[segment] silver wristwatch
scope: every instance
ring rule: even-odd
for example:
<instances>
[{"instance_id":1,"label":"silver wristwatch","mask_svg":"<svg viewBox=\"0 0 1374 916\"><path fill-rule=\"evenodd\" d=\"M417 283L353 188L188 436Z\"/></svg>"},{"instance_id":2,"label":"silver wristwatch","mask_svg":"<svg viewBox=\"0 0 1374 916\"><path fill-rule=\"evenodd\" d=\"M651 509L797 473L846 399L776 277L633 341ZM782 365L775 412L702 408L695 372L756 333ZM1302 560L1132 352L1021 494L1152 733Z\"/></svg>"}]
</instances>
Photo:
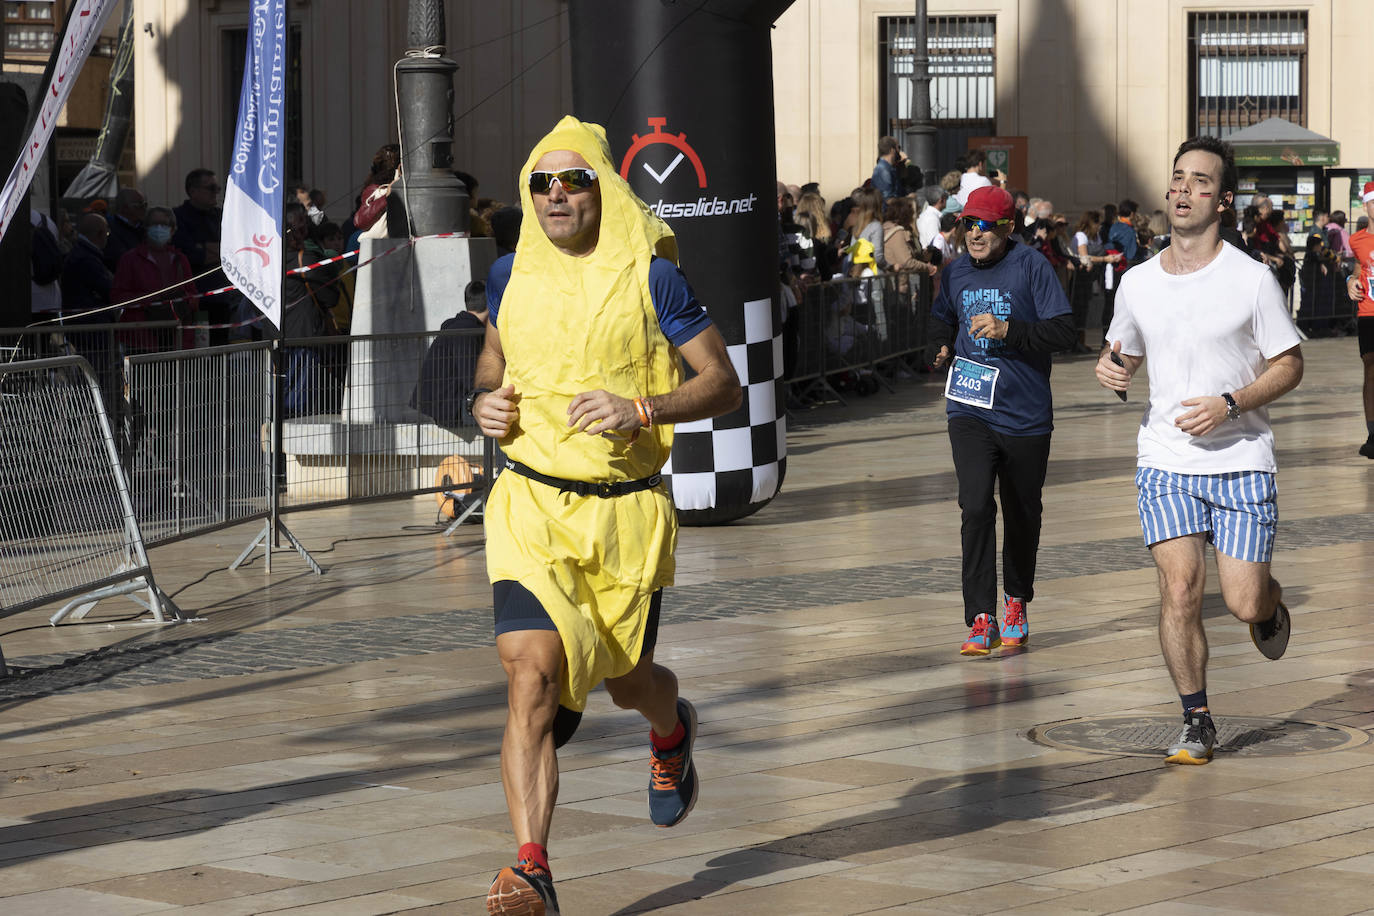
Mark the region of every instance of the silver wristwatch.
<instances>
[{"instance_id":1,"label":"silver wristwatch","mask_svg":"<svg viewBox=\"0 0 1374 916\"><path fill-rule=\"evenodd\" d=\"M1227 392L1222 392L1221 397L1226 401L1227 407L1226 420L1233 421L1238 419L1241 413L1237 403L1231 393Z\"/></svg>"}]
</instances>

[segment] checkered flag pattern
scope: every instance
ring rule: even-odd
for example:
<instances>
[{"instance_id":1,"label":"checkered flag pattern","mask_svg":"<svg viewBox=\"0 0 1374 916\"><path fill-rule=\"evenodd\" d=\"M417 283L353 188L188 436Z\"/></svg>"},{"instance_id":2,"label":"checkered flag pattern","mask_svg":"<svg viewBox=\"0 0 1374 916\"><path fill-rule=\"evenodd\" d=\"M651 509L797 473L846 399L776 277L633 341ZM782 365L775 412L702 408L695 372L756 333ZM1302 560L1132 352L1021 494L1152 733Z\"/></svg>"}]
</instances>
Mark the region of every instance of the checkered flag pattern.
<instances>
[{"instance_id":1,"label":"checkered flag pattern","mask_svg":"<svg viewBox=\"0 0 1374 916\"><path fill-rule=\"evenodd\" d=\"M772 499L778 491L785 469L785 420L779 397L783 365L781 323L774 320L772 299L760 299L743 303L745 342L726 346L730 357L745 390L743 402L735 412L711 419L676 424L673 451L662 472L669 477L675 504L680 511L740 509Z\"/></svg>"}]
</instances>

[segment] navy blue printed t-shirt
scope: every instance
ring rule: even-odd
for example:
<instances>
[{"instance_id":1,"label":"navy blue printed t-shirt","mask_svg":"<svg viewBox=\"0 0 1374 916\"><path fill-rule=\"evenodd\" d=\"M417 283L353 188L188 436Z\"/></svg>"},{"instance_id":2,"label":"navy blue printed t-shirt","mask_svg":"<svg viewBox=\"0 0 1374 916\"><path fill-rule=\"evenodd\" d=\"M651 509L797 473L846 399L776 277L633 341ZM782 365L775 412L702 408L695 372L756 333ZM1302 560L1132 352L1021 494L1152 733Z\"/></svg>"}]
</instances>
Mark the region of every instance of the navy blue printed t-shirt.
<instances>
[{"instance_id":1,"label":"navy blue printed t-shirt","mask_svg":"<svg viewBox=\"0 0 1374 916\"><path fill-rule=\"evenodd\" d=\"M1039 435L1052 431L1052 401L1050 385L1051 358L1049 353L1021 351L1008 346L1004 340L974 339L969 331L972 317L987 312L1002 320L1037 322L1070 313L1070 305L1048 260L1039 252L1010 240L1006 254L994 267L976 268L967 253L955 260L943 274L931 312L935 318L956 328L954 354L1000 370L992 408L987 409L948 400L948 417L965 416L980 420L995 430L1010 435Z\"/></svg>"},{"instance_id":2,"label":"navy blue printed t-shirt","mask_svg":"<svg viewBox=\"0 0 1374 916\"><path fill-rule=\"evenodd\" d=\"M682 270L668 260L654 257L651 262L649 274L650 293L662 332L671 344L681 346L712 324L707 312L697 299ZM489 271L486 290L491 324L497 326L500 303L509 282L515 255L510 253L498 259Z\"/></svg>"}]
</instances>

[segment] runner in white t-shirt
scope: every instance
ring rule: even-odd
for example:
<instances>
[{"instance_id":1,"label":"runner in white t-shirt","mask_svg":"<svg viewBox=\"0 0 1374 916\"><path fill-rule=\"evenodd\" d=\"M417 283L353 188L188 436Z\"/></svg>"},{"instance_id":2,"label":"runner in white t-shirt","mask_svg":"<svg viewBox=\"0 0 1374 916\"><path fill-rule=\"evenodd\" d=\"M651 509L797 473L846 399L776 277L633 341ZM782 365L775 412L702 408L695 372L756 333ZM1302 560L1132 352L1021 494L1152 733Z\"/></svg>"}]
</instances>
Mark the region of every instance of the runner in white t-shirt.
<instances>
[{"instance_id":1,"label":"runner in white t-shirt","mask_svg":"<svg viewBox=\"0 0 1374 916\"><path fill-rule=\"evenodd\" d=\"M1211 137L1199 137L1180 145L1168 194L1172 242L1161 254L1123 276L1107 338L1111 349L1104 351L1095 368L1101 385L1124 394L1147 355L1150 395L1138 436L1138 506L1144 534L1158 569L1161 597L1160 638L1163 655L1184 707L1184 729L1165 757L1167 762L1202 765L1211 759L1216 735L1206 697L1207 642L1200 612L1205 580L1205 542L1214 542L1223 599L1234 616L1250 625L1252 640L1267 658L1282 656L1292 624L1270 567L1277 514L1274 447L1266 405L1299 384L1303 368L1299 340L1281 291L1269 270L1222 242L1218 232L1222 212L1230 208L1237 178L1231 146Z\"/></svg>"}]
</instances>

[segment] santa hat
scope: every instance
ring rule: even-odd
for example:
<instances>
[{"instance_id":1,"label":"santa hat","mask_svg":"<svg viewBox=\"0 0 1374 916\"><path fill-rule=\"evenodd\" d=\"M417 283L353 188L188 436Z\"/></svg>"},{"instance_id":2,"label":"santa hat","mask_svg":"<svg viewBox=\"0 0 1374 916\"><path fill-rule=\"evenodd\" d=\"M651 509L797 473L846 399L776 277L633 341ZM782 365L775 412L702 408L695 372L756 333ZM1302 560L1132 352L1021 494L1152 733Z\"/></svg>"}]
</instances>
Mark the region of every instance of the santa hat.
<instances>
[{"instance_id":1,"label":"santa hat","mask_svg":"<svg viewBox=\"0 0 1374 916\"><path fill-rule=\"evenodd\" d=\"M1362 203L1367 203L1374 199L1374 181L1369 181L1364 184L1361 200Z\"/></svg>"}]
</instances>

